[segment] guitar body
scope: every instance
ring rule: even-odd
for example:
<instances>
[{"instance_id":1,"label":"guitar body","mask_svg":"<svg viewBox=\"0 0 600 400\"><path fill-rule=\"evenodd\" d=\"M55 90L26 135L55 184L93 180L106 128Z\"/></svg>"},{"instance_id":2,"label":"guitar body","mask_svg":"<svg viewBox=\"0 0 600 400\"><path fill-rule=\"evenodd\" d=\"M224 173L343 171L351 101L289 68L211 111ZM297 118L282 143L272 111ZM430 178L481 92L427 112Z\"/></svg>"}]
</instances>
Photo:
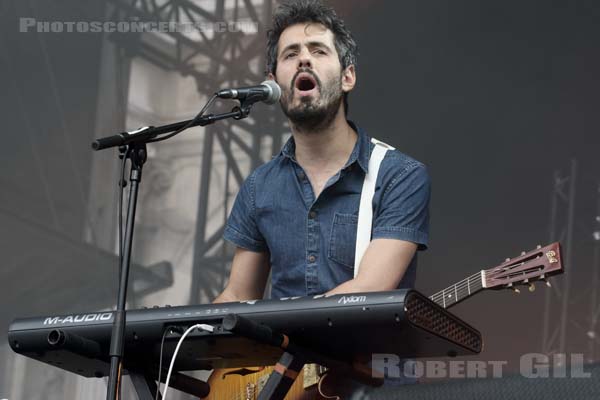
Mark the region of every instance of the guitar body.
<instances>
[{"instance_id":1,"label":"guitar body","mask_svg":"<svg viewBox=\"0 0 600 400\"><path fill-rule=\"evenodd\" d=\"M211 389L209 395L203 399L207 400L256 400L274 367L250 367L248 368L218 369L213 371L208 381ZM304 379L302 370L300 372L287 394L284 400L322 400L327 399L318 394L317 386L313 385L305 390L303 386Z\"/></svg>"}]
</instances>

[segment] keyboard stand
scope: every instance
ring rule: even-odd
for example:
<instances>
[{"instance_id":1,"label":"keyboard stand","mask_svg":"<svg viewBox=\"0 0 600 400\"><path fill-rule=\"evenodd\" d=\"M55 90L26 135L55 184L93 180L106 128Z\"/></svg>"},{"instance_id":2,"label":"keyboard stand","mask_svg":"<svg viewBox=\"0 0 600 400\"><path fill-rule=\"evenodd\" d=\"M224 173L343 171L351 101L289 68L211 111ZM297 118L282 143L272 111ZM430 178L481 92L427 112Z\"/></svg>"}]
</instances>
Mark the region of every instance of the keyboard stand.
<instances>
[{"instance_id":1,"label":"keyboard stand","mask_svg":"<svg viewBox=\"0 0 600 400\"><path fill-rule=\"evenodd\" d=\"M203 381L181 373L173 372L169 384L171 388L199 398L206 397L210 391L209 385ZM157 373L147 373L135 371L129 371L129 375L139 400L154 400L156 395L157 385ZM160 374L163 384L166 379L166 373ZM160 392L157 399L162 400Z\"/></svg>"},{"instance_id":2,"label":"keyboard stand","mask_svg":"<svg viewBox=\"0 0 600 400\"><path fill-rule=\"evenodd\" d=\"M147 375L136 373L130 373L129 375L139 400L154 400L156 395L157 387L156 381ZM162 400L162 396L159 392L157 400Z\"/></svg>"}]
</instances>

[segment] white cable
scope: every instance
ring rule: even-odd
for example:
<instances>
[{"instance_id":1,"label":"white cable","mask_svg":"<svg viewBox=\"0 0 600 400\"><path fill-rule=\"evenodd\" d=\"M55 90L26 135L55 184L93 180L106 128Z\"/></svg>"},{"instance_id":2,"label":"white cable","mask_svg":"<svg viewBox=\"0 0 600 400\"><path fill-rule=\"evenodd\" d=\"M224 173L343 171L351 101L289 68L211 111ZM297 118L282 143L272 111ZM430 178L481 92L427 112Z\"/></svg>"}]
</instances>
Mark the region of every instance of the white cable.
<instances>
[{"instance_id":1,"label":"white cable","mask_svg":"<svg viewBox=\"0 0 600 400\"><path fill-rule=\"evenodd\" d=\"M212 325L202 324L197 324L188 328L183 334L179 340L172 357L167 376L165 383L165 387L164 392L161 399L166 400L166 395L169 387L169 383L172 372L173 366L180 347L187 335L197 328L202 330L207 331L212 333L214 331L214 327ZM160 382L157 383L160 385Z\"/></svg>"}]
</instances>

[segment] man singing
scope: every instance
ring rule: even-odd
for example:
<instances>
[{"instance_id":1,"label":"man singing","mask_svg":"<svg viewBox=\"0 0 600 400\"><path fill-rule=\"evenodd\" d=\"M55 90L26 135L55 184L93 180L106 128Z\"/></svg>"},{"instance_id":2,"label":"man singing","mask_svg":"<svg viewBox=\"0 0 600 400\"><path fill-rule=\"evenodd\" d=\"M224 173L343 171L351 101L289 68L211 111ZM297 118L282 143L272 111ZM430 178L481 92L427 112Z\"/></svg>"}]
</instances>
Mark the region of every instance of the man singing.
<instances>
[{"instance_id":1,"label":"man singing","mask_svg":"<svg viewBox=\"0 0 600 400\"><path fill-rule=\"evenodd\" d=\"M426 249L428 241L430 181L424 165L397 150L386 152L378 170L373 200L371 240L358 265L358 274L354 275L358 217L361 193L374 145L366 132L347 119L349 94L356 85L357 45L350 32L332 9L315 0L301 0L280 5L273 17L273 28L268 32L267 55L267 77L276 81L282 88L281 107L290 124L292 135L278 156L255 170L243 184L238 194L225 229L224 238L236 246L229 282L214 302L230 302L262 298L271 271L271 298L391 290L401 287L414 287L416 274L416 251ZM365 389L334 374L331 379L338 395L360 394ZM411 377L392 380L386 379L386 385L414 382Z\"/></svg>"},{"instance_id":2,"label":"man singing","mask_svg":"<svg viewBox=\"0 0 600 400\"><path fill-rule=\"evenodd\" d=\"M372 239L360 262L357 277L353 275L359 202L363 183L374 145L365 131L346 118L348 111L348 95L356 85L357 45L350 32L332 9L315 0L300 0L280 5L273 17L273 28L268 32L267 55L268 78L276 81L282 88L281 106L290 123L292 135L278 156L255 170L245 181L238 194L226 226L224 238L236 245L229 282L214 302L227 302L262 298L271 270L271 298L390 290L414 286L416 273L416 251L426 249L428 240L430 182L425 166L397 150L387 152L379 168L373 200Z\"/></svg>"}]
</instances>

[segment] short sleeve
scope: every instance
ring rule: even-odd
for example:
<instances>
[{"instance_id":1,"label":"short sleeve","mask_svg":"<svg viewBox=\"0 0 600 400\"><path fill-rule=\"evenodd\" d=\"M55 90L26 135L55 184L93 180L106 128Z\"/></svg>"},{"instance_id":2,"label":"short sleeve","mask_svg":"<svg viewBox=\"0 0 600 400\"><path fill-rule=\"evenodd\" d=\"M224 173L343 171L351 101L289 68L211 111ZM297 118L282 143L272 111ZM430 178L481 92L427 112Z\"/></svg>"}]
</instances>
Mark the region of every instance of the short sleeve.
<instances>
[{"instance_id":1,"label":"short sleeve","mask_svg":"<svg viewBox=\"0 0 600 400\"><path fill-rule=\"evenodd\" d=\"M256 221L255 195L255 189L256 171L244 181L237 195L226 225L224 232L224 239L242 248L256 252L262 252L267 251L266 243L258 228Z\"/></svg>"},{"instance_id":2,"label":"short sleeve","mask_svg":"<svg viewBox=\"0 0 600 400\"><path fill-rule=\"evenodd\" d=\"M373 239L380 238L389 238L408 241L418 244L418 250L424 250L428 247L429 222L430 178L424 165L415 162L398 173L385 188L376 211L373 228Z\"/></svg>"}]
</instances>

